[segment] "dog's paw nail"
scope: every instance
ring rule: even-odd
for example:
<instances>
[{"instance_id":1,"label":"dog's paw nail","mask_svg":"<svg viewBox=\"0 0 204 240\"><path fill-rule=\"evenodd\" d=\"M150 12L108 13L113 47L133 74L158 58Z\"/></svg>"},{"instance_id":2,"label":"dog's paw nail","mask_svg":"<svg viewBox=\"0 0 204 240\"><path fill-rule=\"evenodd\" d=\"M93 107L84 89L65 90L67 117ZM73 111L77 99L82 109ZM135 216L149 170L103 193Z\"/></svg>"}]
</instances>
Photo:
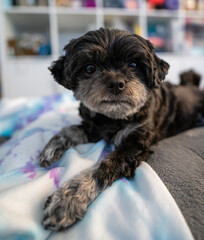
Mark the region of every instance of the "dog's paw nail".
<instances>
[{"instance_id":1,"label":"dog's paw nail","mask_svg":"<svg viewBox=\"0 0 204 240\"><path fill-rule=\"evenodd\" d=\"M48 230L58 230L58 231L60 230L56 228L58 227L56 225L52 223L47 223L49 224L44 224L44 229L46 230L50 229Z\"/></svg>"},{"instance_id":2,"label":"dog's paw nail","mask_svg":"<svg viewBox=\"0 0 204 240\"><path fill-rule=\"evenodd\" d=\"M50 151L49 149L47 150L42 152L39 156L39 158L40 166L44 168L49 167L54 164L60 159L64 152L65 151L60 151L57 149Z\"/></svg>"},{"instance_id":3,"label":"dog's paw nail","mask_svg":"<svg viewBox=\"0 0 204 240\"><path fill-rule=\"evenodd\" d=\"M46 221L49 217L48 213L46 213L43 217L42 223L46 222Z\"/></svg>"},{"instance_id":4,"label":"dog's paw nail","mask_svg":"<svg viewBox=\"0 0 204 240\"><path fill-rule=\"evenodd\" d=\"M48 230L48 225L44 225L44 229L47 230Z\"/></svg>"},{"instance_id":5,"label":"dog's paw nail","mask_svg":"<svg viewBox=\"0 0 204 240\"><path fill-rule=\"evenodd\" d=\"M49 206L52 200L52 196L49 196L46 201L44 205L44 210Z\"/></svg>"},{"instance_id":6,"label":"dog's paw nail","mask_svg":"<svg viewBox=\"0 0 204 240\"><path fill-rule=\"evenodd\" d=\"M40 166L44 168L51 166L52 165L48 162L50 161L44 160L40 162Z\"/></svg>"}]
</instances>

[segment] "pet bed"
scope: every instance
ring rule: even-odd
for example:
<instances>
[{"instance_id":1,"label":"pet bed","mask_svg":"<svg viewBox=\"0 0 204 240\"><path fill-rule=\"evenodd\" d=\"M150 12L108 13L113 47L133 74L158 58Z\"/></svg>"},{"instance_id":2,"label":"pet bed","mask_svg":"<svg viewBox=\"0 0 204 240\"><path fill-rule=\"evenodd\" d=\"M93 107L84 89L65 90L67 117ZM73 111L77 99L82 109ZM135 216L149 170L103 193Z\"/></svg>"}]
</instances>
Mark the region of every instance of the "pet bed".
<instances>
[{"instance_id":1,"label":"pet bed","mask_svg":"<svg viewBox=\"0 0 204 240\"><path fill-rule=\"evenodd\" d=\"M103 160L107 154L114 150L112 146L103 141L93 144L86 144L78 146L67 151L59 162L51 167L44 169L39 166L38 156L43 147L53 135L57 133L62 127L81 122L77 110L78 104L70 93L48 97L29 99L3 100L0 105L0 135L5 137L12 136L10 140L0 146L0 239L26 239L39 240L43 239L56 240L60 239L85 240L131 240L136 239L140 240L178 239L182 240L201 239L204 234L203 226L204 206L203 200L204 186L203 174L204 170L204 128L190 130L175 137L163 140L152 148L154 152L147 163L142 163L136 171L134 179L130 181L124 178L117 181L100 195L89 207L84 218L63 232L51 232L43 229L41 222L43 211L43 206L47 196L61 186L64 181L72 177L83 169L90 167L97 161Z\"/></svg>"}]
</instances>

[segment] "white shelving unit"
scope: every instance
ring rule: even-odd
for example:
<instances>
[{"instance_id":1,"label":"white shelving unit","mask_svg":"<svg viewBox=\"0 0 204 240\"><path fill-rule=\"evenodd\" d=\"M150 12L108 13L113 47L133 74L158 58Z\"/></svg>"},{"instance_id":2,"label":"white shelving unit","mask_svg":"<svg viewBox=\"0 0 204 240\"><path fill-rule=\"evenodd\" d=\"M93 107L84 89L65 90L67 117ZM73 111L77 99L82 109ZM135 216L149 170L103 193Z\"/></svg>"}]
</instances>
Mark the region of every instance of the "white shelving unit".
<instances>
[{"instance_id":1,"label":"white shelving unit","mask_svg":"<svg viewBox=\"0 0 204 240\"><path fill-rule=\"evenodd\" d=\"M5 6L6 0L0 1L0 27L1 31L0 36L0 54L1 58L0 62L2 71L2 90L3 97L40 96L54 94L65 90L55 83L52 79L47 68L53 60L56 60L62 52L64 45L68 43L70 39L77 37L90 30L109 25L115 27L124 28L124 23L132 25L136 24L139 28L142 36L147 37L148 24L155 21L164 22L169 29L169 35L173 40L171 51L159 54L161 57L170 62L172 66L169 74L169 78L176 82L178 81L178 73L189 68L193 68L204 76L204 55L193 55L185 50L184 27L186 18L200 19L204 19L204 11L185 11L180 9L175 11L167 10L148 10L144 0L139 0L139 9L125 9L103 8L102 0L96 0L96 8L72 8L56 6L55 0L49 0L47 7L11 7ZM9 56L7 48L7 39L24 32L35 33L44 33L50 40L52 54L47 56Z\"/></svg>"}]
</instances>

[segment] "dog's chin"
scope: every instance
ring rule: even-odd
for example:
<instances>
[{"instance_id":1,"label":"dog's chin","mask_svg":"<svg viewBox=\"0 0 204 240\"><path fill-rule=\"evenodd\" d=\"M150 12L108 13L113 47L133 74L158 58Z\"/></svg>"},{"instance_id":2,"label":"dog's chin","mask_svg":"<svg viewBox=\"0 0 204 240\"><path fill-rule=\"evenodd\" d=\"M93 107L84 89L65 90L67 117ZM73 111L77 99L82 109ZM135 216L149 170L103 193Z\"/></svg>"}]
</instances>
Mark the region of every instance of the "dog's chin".
<instances>
[{"instance_id":1,"label":"dog's chin","mask_svg":"<svg viewBox=\"0 0 204 240\"><path fill-rule=\"evenodd\" d=\"M134 104L130 102L126 101L109 101L104 100L98 103L93 106L89 104L86 101L82 103L92 111L98 113L102 114L110 118L115 119L126 119L131 116L138 112L144 106L145 102L141 102L137 104Z\"/></svg>"}]
</instances>

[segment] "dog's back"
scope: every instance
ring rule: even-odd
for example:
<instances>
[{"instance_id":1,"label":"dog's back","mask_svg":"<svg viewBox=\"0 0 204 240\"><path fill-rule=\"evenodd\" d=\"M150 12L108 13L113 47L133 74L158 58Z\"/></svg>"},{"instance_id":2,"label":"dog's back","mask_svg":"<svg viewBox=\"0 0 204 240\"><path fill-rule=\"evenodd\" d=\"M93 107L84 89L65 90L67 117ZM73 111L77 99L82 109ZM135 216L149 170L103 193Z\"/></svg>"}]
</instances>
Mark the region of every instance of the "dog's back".
<instances>
[{"instance_id":1,"label":"dog's back","mask_svg":"<svg viewBox=\"0 0 204 240\"><path fill-rule=\"evenodd\" d=\"M199 86L201 79L201 75L196 72L193 70L188 70L190 71L186 71L180 74L180 85L186 86L189 85L193 85L199 87Z\"/></svg>"},{"instance_id":2,"label":"dog's back","mask_svg":"<svg viewBox=\"0 0 204 240\"><path fill-rule=\"evenodd\" d=\"M152 109L149 113L153 112L152 119L153 120L158 134L157 139L161 139L165 137L171 136L188 129L193 127L198 126L204 125L204 93L199 90L197 86L190 86L174 85L168 82L162 83L160 88L153 91L153 95L151 101L150 99L151 104L150 105Z\"/></svg>"}]
</instances>

